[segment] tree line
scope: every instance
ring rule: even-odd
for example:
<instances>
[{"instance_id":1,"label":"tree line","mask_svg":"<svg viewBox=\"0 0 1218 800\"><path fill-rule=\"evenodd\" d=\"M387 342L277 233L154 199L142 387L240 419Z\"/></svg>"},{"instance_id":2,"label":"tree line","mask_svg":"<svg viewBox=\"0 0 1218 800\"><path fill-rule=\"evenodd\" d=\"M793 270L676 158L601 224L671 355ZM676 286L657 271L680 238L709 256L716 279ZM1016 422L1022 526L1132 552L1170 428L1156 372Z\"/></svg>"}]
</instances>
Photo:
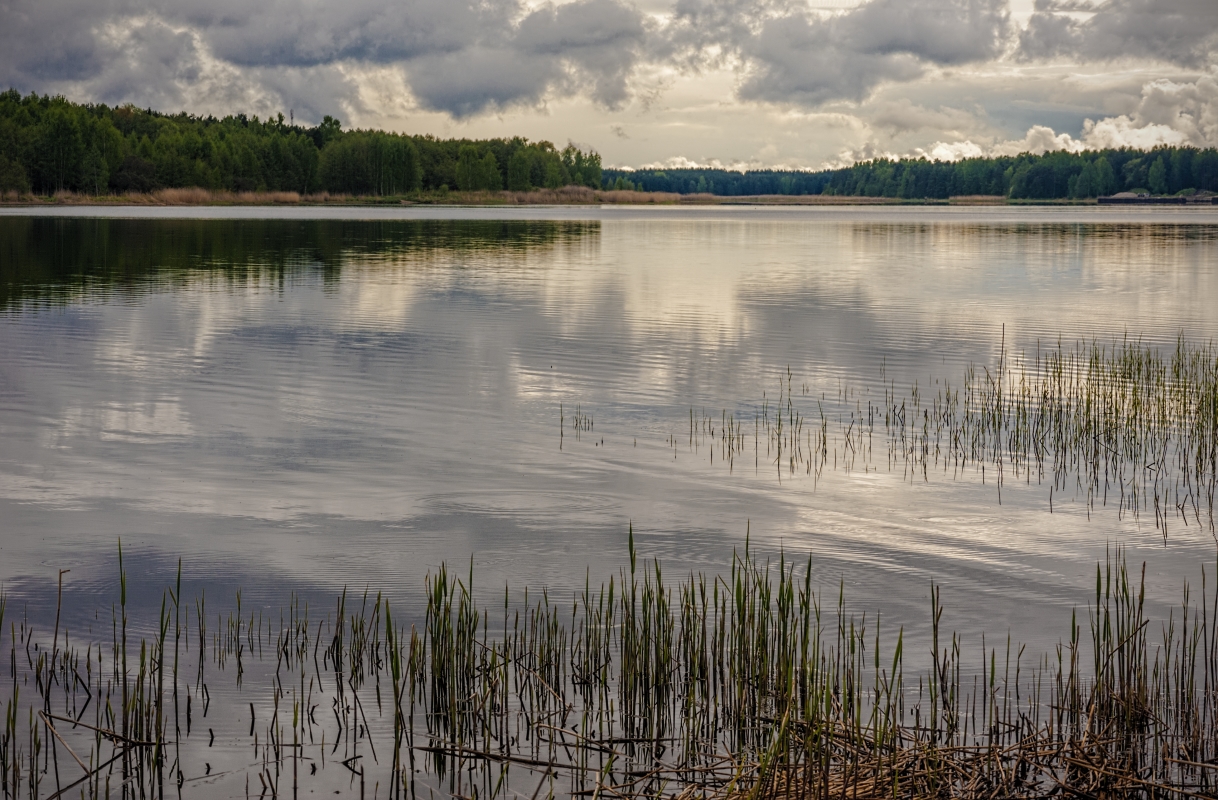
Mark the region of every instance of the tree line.
<instances>
[{"instance_id":1,"label":"tree line","mask_svg":"<svg viewBox=\"0 0 1218 800\"><path fill-rule=\"evenodd\" d=\"M372 130L343 130L340 121L328 116L316 126L299 125L279 114L266 120L239 114L222 118L164 114L127 105L77 104L60 97L25 95L11 89L0 94L0 192L51 194L63 190L99 195L195 186L213 190L321 192L390 196L420 191L526 190L578 185L596 188L724 195L828 195L939 199L962 195L999 195L1015 199L1091 198L1123 191L1143 191L1160 195L1218 191L1218 150L1166 146L1147 151L1121 149L964 159L952 162L917 159L878 159L842 168L816 171L691 169L604 170L597 152L518 137L476 140L404 135Z\"/></svg>"},{"instance_id":2,"label":"tree line","mask_svg":"<svg viewBox=\"0 0 1218 800\"><path fill-rule=\"evenodd\" d=\"M316 126L298 125L280 115L265 120L241 114L219 117L159 113L149 109L73 103L62 97L25 95L11 89L0 94L0 192L51 194L64 190L95 195L152 191L160 188L197 187L215 190L325 192L361 195L399 195L417 191L527 190L575 185L602 187L600 155L571 145L560 150L548 141L533 142L520 137L484 140L442 139L369 130L343 130L340 120L327 116Z\"/></svg>"},{"instance_id":3,"label":"tree line","mask_svg":"<svg viewBox=\"0 0 1218 800\"><path fill-rule=\"evenodd\" d=\"M755 170L740 172L718 169L604 170L606 188L737 196L760 195L832 195L924 199L941 199L964 195L999 195L1015 199L1079 199L1110 195L1122 191L1140 191L1158 195L1218 192L1218 150L1183 147L1161 147L1153 150L1111 149L1076 153L1058 152L989 158L973 158L950 162L921 159L877 159L838 169L811 171Z\"/></svg>"}]
</instances>

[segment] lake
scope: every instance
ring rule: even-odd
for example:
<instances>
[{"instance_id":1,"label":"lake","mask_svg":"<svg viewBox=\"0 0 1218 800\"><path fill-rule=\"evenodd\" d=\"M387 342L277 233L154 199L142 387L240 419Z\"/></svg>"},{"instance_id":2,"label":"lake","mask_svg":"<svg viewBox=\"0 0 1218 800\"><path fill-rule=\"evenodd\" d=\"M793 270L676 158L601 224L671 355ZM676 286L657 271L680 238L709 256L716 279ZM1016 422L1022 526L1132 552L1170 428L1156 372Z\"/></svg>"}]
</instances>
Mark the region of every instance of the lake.
<instances>
[{"instance_id":1,"label":"lake","mask_svg":"<svg viewBox=\"0 0 1218 800\"><path fill-rule=\"evenodd\" d=\"M1113 501L1089 504L1040 480L1010 480L999 495L992 470L910 474L900 461L874 456L867 467L829 461L815 470L781 460L763 428L787 404L843 448L852 409L961 381L965 371L1084 341L1135 341L1170 352L1179 339L1206 346L1218 333L1218 215L1211 210L1058 208L6 208L0 212L0 579L12 602L43 619L54 613L57 570L81 626L115 601L120 538L136 597L155 606L181 558L187 585L221 601L243 587L247 602L278 609L292 593L326 602L343 589L383 591L406 609L421 607L423 577L446 562L492 598L506 583L562 596L606 581L626 564L630 528L640 556L660 559L667 573L722 572L747 541L763 557L810 560L815 587L915 632L927 630L931 583L941 586L946 625L968 637L1011 635L1043 652L1065 635L1071 609L1093 598L1095 564L1119 544L1134 564L1146 563L1149 598L1157 614L1177 602L1185 579L1198 585L1216 557L1212 528L1172 515L1166 537L1150 515L1120 514ZM741 428L732 460L707 442L731 417Z\"/></svg>"}]
</instances>

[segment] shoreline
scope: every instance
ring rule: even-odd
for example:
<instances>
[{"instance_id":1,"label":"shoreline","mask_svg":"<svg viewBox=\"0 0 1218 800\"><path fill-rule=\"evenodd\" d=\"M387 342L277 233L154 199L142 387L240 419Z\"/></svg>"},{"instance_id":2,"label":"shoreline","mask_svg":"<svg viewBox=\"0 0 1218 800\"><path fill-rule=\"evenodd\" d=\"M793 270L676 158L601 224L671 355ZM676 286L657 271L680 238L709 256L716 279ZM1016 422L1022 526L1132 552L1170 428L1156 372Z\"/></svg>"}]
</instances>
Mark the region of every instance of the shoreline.
<instances>
[{"instance_id":1,"label":"shoreline","mask_svg":"<svg viewBox=\"0 0 1218 800\"><path fill-rule=\"evenodd\" d=\"M928 198L914 200L883 197L822 195L751 195L737 196L613 190L594 190L583 187L565 187L561 189L534 190L527 192L423 192L390 196L356 196L324 194L303 195L293 192L232 192L195 189L164 189L152 193L92 196L65 192L50 196L0 197L0 207L57 208L76 206L127 207L295 206L304 207L471 207L640 205L647 206L797 206L820 207L862 206L959 206L984 207L1061 206L1095 207L1099 204L1095 198L1083 200L1071 199L1015 200L1001 196L957 196L944 199ZM1200 203L1188 203L1183 205L1209 205Z\"/></svg>"},{"instance_id":2,"label":"shoreline","mask_svg":"<svg viewBox=\"0 0 1218 800\"><path fill-rule=\"evenodd\" d=\"M1154 224L1218 226L1218 206L1154 206L987 204L918 204L670 203L566 203L500 204L454 203L441 204L359 203L231 204L90 204L84 203L0 204L0 218L178 220L442 221L555 222L703 221L844 222L920 224L939 223L966 224Z\"/></svg>"}]
</instances>

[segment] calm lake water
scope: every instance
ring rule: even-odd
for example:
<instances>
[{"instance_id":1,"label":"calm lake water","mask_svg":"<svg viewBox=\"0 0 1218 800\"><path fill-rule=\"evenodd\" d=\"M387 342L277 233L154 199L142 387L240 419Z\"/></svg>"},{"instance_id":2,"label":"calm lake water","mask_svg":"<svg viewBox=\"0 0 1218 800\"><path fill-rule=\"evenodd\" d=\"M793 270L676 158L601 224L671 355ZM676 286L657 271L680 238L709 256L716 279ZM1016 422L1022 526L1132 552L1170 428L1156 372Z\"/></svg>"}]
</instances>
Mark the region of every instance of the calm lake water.
<instances>
[{"instance_id":1,"label":"calm lake water","mask_svg":"<svg viewBox=\"0 0 1218 800\"><path fill-rule=\"evenodd\" d=\"M928 624L931 582L941 585L947 626L966 634L1012 635L1043 651L1066 633L1070 611L1093 593L1095 563L1118 543L1146 570L1151 599L1160 612L1215 563L1215 539L1208 528L1175 524L1165 541L1153 523L1058 494L1051 514L1045 485L1008 485L1000 502L992 479L947 473L913 481L881 459L876 470L783 471L754 439L730 466L690 437L690 417L740 420L751 438L761 409L788 390L805 414L838 418L858 398L958 381L966 368L1064 341L1134 338L1170 349L1178 337L1204 344L1218 337L1218 214L1179 210L997 209L85 209L0 211L0 583L34 615L54 608L54 576L64 568L66 596L108 609L115 596L117 543L121 536L136 593L156 603L181 558L189 587L223 598L244 586L248 601L278 608L292 592L327 599L345 586L386 592L405 608L421 602L423 576L444 562L474 571L477 586L546 588L559 596L606 580L626 562L629 525L641 556L659 558L669 574L722 571L747 539L762 553L811 560L815 584L832 596L843 583L848 603L916 630Z\"/></svg>"}]
</instances>

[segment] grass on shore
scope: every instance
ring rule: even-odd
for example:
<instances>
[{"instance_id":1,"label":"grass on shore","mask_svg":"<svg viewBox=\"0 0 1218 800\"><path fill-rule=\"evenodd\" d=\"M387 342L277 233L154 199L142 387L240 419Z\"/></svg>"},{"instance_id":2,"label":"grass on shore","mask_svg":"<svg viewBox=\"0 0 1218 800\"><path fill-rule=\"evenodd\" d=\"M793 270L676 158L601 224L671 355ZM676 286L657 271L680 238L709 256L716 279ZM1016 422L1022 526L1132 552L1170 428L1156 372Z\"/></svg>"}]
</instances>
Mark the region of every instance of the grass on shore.
<instances>
[{"instance_id":1,"label":"grass on shore","mask_svg":"<svg viewBox=\"0 0 1218 800\"><path fill-rule=\"evenodd\" d=\"M555 189L537 189L526 192L502 191L423 191L394 196L357 196L341 194L255 191L235 192L194 187L160 189L147 193L128 193L113 195L91 195L62 190L51 196L21 195L11 190L0 195L0 204L33 206L58 205L210 206L255 205L469 205L488 206L511 205L713 205L833 206L856 205L1095 205L1095 200L1058 200L1014 201L1002 196L964 196L941 199L902 200L893 198L820 195L801 195L720 196L705 193L689 194L619 190L596 190L576 185Z\"/></svg>"},{"instance_id":2,"label":"grass on shore","mask_svg":"<svg viewBox=\"0 0 1218 800\"><path fill-rule=\"evenodd\" d=\"M673 204L691 201L690 197L672 193L621 191L599 191L584 187L570 186L558 189L541 189L528 192L490 191L465 192L453 191L416 192L395 196L359 196L326 193L302 194L295 192L234 192L193 187L161 189L148 193L96 196L63 191L49 197L7 194L3 198L5 203L31 205L130 205L153 206L304 205L386 205L390 206L423 204L446 205L583 205L606 204Z\"/></svg>"}]
</instances>

